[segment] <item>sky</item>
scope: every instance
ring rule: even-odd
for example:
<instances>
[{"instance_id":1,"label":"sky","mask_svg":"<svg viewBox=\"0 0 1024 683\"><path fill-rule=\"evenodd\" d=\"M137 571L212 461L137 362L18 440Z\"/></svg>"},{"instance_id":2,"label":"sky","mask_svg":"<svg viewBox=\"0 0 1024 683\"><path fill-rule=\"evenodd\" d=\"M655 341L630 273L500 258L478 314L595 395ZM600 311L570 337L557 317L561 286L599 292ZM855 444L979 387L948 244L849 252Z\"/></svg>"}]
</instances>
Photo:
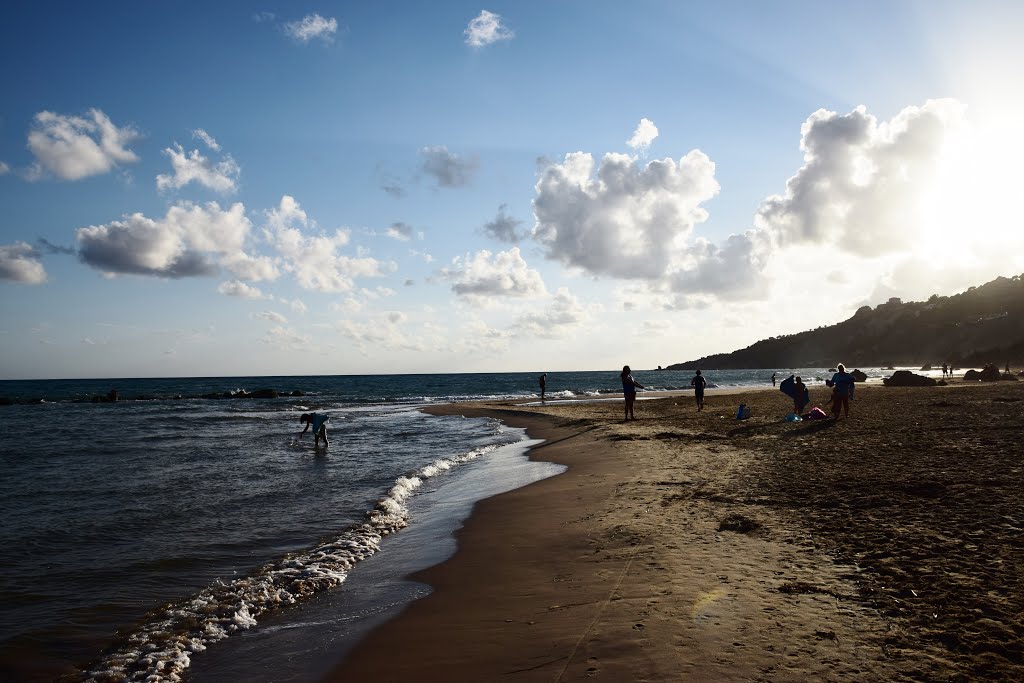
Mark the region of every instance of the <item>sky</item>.
<instances>
[{"instance_id":1,"label":"sky","mask_svg":"<svg viewBox=\"0 0 1024 683\"><path fill-rule=\"evenodd\" d=\"M0 12L0 379L411 373L647 369L743 348L761 339L831 325L892 297L919 301L1024 272L1020 160L1024 155L1023 2L608 2L589 0L490 2L181 2L2 3Z\"/></svg>"}]
</instances>

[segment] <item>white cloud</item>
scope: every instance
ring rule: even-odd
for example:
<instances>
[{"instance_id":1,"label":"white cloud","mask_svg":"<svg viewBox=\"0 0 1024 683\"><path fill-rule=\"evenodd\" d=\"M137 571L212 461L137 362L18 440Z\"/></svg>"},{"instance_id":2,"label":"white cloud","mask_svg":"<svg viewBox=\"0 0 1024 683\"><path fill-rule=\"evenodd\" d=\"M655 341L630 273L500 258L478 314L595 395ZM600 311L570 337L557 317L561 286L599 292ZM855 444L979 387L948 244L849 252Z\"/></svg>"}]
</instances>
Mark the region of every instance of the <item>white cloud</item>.
<instances>
[{"instance_id":1,"label":"white cloud","mask_svg":"<svg viewBox=\"0 0 1024 683\"><path fill-rule=\"evenodd\" d=\"M90 109L86 117L66 116L47 111L35 114L33 126L28 135L28 147L37 159L36 171L31 173L31 177L40 177L42 168L63 180L76 180L90 176L108 172L120 164L133 163L139 159L127 146L142 136L132 127L119 128L99 109Z\"/></svg>"},{"instance_id":2,"label":"white cloud","mask_svg":"<svg viewBox=\"0 0 1024 683\"><path fill-rule=\"evenodd\" d=\"M550 305L541 312L524 314L518 318L515 323L517 335L530 335L545 338L562 338L568 336L572 330L590 318L588 311L580 305L576 297L563 287L557 291Z\"/></svg>"},{"instance_id":3,"label":"white cloud","mask_svg":"<svg viewBox=\"0 0 1024 683\"><path fill-rule=\"evenodd\" d=\"M247 284L237 280L233 280L222 283L218 288L218 292L224 295L255 300L270 298L258 288Z\"/></svg>"},{"instance_id":4,"label":"white cloud","mask_svg":"<svg viewBox=\"0 0 1024 683\"><path fill-rule=\"evenodd\" d=\"M475 254L455 257L452 262L452 267L442 269L440 273L442 278L452 283L452 289L457 295L469 298L474 304L485 304L484 297L508 297L531 298L546 295L546 290L539 272L530 268L523 259L518 248L514 247L507 251L493 254L485 249Z\"/></svg>"},{"instance_id":5,"label":"white cloud","mask_svg":"<svg viewBox=\"0 0 1024 683\"><path fill-rule=\"evenodd\" d=\"M108 274L128 273L173 278L215 274L218 268L218 258L239 259L251 226L240 202L223 211L216 202L200 205L185 202L171 206L163 219L149 219L139 212L104 225L81 228L76 231L81 261Z\"/></svg>"},{"instance_id":6,"label":"white cloud","mask_svg":"<svg viewBox=\"0 0 1024 683\"><path fill-rule=\"evenodd\" d=\"M213 137L203 129L196 129L192 131L193 135L193 138L199 139L205 143L210 149L217 152L221 151L221 147Z\"/></svg>"},{"instance_id":7,"label":"white cloud","mask_svg":"<svg viewBox=\"0 0 1024 683\"><path fill-rule=\"evenodd\" d=\"M691 252L688 267L672 272L669 277L671 290L677 294L688 295L713 294L721 299L734 300L764 299L769 294L768 279L763 273L773 247L765 234L755 230L749 230L742 234L730 235L721 247L702 239L697 240ZM676 299L676 307L689 307L685 300Z\"/></svg>"},{"instance_id":8,"label":"white cloud","mask_svg":"<svg viewBox=\"0 0 1024 683\"><path fill-rule=\"evenodd\" d=\"M10 172L10 168L8 164L4 162L0 161L0 175L2 175L6 174Z\"/></svg>"},{"instance_id":9,"label":"white cloud","mask_svg":"<svg viewBox=\"0 0 1024 683\"><path fill-rule=\"evenodd\" d=\"M630 148L640 151L645 151L659 134L658 130L654 123L646 118L642 118L634 132L632 137L626 143Z\"/></svg>"},{"instance_id":10,"label":"white cloud","mask_svg":"<svg viewBox=\"0 0 1024 683\"><path fill-rule=\"evenodd\" d=\"M407 321L406 315L398 311L385 311L364 321L343 320L336 322L336 330L349 339L354 347L365 355L381 350L401 350L422 352L440 346L439 341L429 334L422 331L411 333L404 330L403 326Z\"/></svg>"},{"instance_id":11,"label":"white cloud","mask_svg":"<svg viewBox=\"0 0 1024 683\"><path fill-rule=\"evenodd\" d=\"M46 282L47 278L46 272L38 258L39 254L32 246L20 241L10 245L0 245L0 280L6 280L28 284L40 284Z\"/></svg>"},{"instance_id":12,"label":"white cloud","mask_svg":"<svg viewBox=\"0 0 1024 683\"><path fill-rule=\"evenodd\" d=\"M429 146L421 149L419 153L424 159L422 166L422 170L434 179L439 187L459 187L468 185L478 165L476 160L466 160L451 152L444 146Z\"/></svg>"},{"instance_id":13,"label":"white cloud","mask_svg":"<svg viewBox=\"0 0 1024 683\"><path fill-rule=\"evenodd\" d=\"M406 223L400 222L395 222L386 231L387 236L400 241L409 241L414 235L414 228Z\"/></svg>"},{"instance_id":14,"label":"white cloud","mask_svg":"<svg viewBox=\"0 0 1024 683\"><path fill-rule=\"evenodd\" d=\"M499 241L516 244L520 242L526 235L517 230L523 222L508 215L507 210L507 204L500 204L496 218L483 226L483 232L488 236Z\"/></svg>"},{"instance_id":15,"label":"white cloud","mask_svg":"<svg viewBox=\"0 0 1024 683\"><path fill-rule=\"evenodd\" d=\"M326 292L345 292L353 289L355 277L381 277L388 265L368 256L350 257L339 254L337 250L348 244L350 237L348 231L336 230L333 235L316 234L306 235L304 229L316 229L315 223L311 221L293 197L285 195L277 208L267 212L267 227L265 231L267 238L282 256L284 270L291 273L302 288Z\"/></svg>"},{"instance_id":16,"label":"white cloud","mask_svg":"<svg viewBox=\"0 0 1024 683\"><path fill-rule=\"evenodd\" d=\"M947 136L964 121L965 107L954 99L929 100L921 107L906 107L890 121L881 123L861 105L846 115L819 109L806 120L801 129L804 165L786 184L785 194L768 197L763 201L756 218L756 225L770 233L782 245L803 243L834 244L847 251L867 255L911 249L920 237L921 203L932 184L932 176Z\"/></svg>"},{"instance_id":17,"label":"white cloud","mask_svg":"<svg viewBox=\"0 0 1024 683\"><path fill-rule=\"evenodd\" d=\"M179 189L192 182L196 183L221 194L229 194L237 191L237 182L241 169L230 155L226 155L218 163L205 156L197 149L186 153L181 146L176 144L173 148L165 148L162 152L170 158L174 175L161 174L157 176L156 182L158 190Z\"/></svg>"},{"instance_id":18,"label":"white cloud","mask_svg":"<svg viewBox=\"0 0 1024 683\"><path fill-rule=\"evenodd\" d=\"M338 29L338 21L334 18L326 18L315 13L306 16L299 20L284 24L284 30L287 35L301 43L307 43L314 39L319 39L326 43L331 43Z\"/></svg>"},{"instance_id":19,"label":"white cloud","mask_svg":"<svg viewBox=\"0 0 1024 683\"><path fill-rule=\"evenodd\" d=\"M659 279L685 252L687 239L696 225L706 220L708 213L700 205L716 195L720 187L714 177L715 166L705 154L694 149L677 162L670 158L651 161L641 168L631 156L615 153L605 154L595 178L593 156L582 152L567 154L563 163L551 165L544 169L536 185L533 203L535 222L532 236L544 246L546 257L584 270L589 273L627 279Z\"/></svg>"},{"instance_id":20,"label":"white cloud","mask_svg":"<svg viewBox=\"0 0 1024 683\"><path fill-rule=\"evenodd\" d=\"M476 48L481 48L499 41L510 40L515 36L514 32L502 23L502 16L483 9L480 14L469 22L464 32L466 45Z\"/></svg>"},{"instance_id":21,"label":"white cloud","mask_svg":"<svg viewBox=\"0 0 1024 683\"><path fill-rule=\"evenodd\" d=\"M311 337L301 334L293 328L278 325L267 331L264 336L260 338L260 342L285 350L300 350L308 348L311 343Z\"/></svg>"},{"instance_id":22,"label":"white cloud","mask_svg":"<svg viewBox=\"0 0 1024 683\"><path fill-rule=\"evenodd\" d=\"M267 311L256 312L251 314L252 319L265 320L276 323L280 325L284 325L288 322L284 315L276 312L267 310Z\"/></svg>"}]
</instances>

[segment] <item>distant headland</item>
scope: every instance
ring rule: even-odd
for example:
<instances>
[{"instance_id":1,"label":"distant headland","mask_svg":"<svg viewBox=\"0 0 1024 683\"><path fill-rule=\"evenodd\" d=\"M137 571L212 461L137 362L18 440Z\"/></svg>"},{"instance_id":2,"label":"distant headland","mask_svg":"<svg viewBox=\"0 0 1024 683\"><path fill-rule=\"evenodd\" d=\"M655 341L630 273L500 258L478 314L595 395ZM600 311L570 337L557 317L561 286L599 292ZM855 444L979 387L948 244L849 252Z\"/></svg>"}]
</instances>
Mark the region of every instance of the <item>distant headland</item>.
<instances>
[{"instance_id":1,"label":"distant headland","mask_svg":"<svg viewBox=\"0 0 1024 683\"><path fill-rule=\"evenodd\" d=\"M1008 278L1002 277L952 296L942 297L934 295L924 302L903 302L897 297L875 307L863 306L849 319L840 323L794 334L768 338L738 351L713 355L667 366L668 370L820 367L833 367L838 362L844 362L848 367L941 365L945 363L960 367L1010 364L1019 368L1024 360L1024 274Z\"/></svg>"}]
</instances>

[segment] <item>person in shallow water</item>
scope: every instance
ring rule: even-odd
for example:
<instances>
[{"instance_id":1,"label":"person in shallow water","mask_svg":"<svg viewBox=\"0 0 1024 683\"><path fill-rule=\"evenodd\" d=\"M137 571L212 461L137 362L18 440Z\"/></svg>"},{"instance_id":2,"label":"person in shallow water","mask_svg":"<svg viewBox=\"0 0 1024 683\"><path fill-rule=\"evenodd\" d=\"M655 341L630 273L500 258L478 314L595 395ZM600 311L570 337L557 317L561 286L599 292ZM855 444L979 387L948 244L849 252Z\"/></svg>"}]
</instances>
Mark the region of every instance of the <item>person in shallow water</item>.
<instances>
[{"instance_id":1,"label":"person in shallow water","mask_svg":"<svg viewBox=\"0 0 1024 683\"><path fill-rule=\"evenodd\" d=\"M636 388L645 388L632 377L630 367L626 364L621 373L621 377L625 402L625 420L636 419L634 413L634 408L636 396Z\"/></svg>"},{"instance_id":2,"label":"person in shallow water","mask_svg":"<svg viewBox=\"0 0 1024 683\"><path fill-rule=\"evenodd\" d=\"M300 423L305 423L305 427L298 437L301 441L302 436L312 427L314 434L314 446L319 448L319 442L322 437L325 448L329 446L327 436L326 425L329 420L329 415L321 413L312 413L300 415Z\"/></svg>"}]
</instances>

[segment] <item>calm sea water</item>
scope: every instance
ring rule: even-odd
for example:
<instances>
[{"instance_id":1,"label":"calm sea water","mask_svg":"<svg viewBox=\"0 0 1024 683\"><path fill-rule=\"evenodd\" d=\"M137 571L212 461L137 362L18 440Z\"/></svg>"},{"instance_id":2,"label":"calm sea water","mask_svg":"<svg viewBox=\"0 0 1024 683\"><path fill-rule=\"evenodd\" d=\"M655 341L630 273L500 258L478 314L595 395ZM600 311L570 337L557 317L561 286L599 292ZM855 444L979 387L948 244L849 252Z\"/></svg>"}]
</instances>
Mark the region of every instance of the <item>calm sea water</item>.
<instances>
[{"instance_id":1,"label":"calm sea water","mask_svg":"<svg viewBox=\"0 0 1024 683\"><path fill-rule=\"evenodd\" d=\"M0 381L0 396L14 403L0 406L0 520L0 680L176 680L187 674L191 680L308 680L325 671L343 647L427 588L401 579L408 572L435 563L452 551L451 535L477 499L557 473L560 467L525 461L525 433L490 420L427 416L418 409L425 405L464 400L537 398L537 373L500 374ZM617 372L548 373L550 399L587 399L620 392ZM298 441L299 414L313 410L330 413L328 450L314 451L310 433ZM765 386L772 370L708 372L711 387ZM650 390L688 389L691 372L634 372ZM202 395L263 389L303 393L299 397L210 399ZM795 370L812 383L829 375L825 370ZM92 402L116 387L118 402ZM882 377L880 369L864 369L872 378Z\"/></svg>"}]
</instances>

